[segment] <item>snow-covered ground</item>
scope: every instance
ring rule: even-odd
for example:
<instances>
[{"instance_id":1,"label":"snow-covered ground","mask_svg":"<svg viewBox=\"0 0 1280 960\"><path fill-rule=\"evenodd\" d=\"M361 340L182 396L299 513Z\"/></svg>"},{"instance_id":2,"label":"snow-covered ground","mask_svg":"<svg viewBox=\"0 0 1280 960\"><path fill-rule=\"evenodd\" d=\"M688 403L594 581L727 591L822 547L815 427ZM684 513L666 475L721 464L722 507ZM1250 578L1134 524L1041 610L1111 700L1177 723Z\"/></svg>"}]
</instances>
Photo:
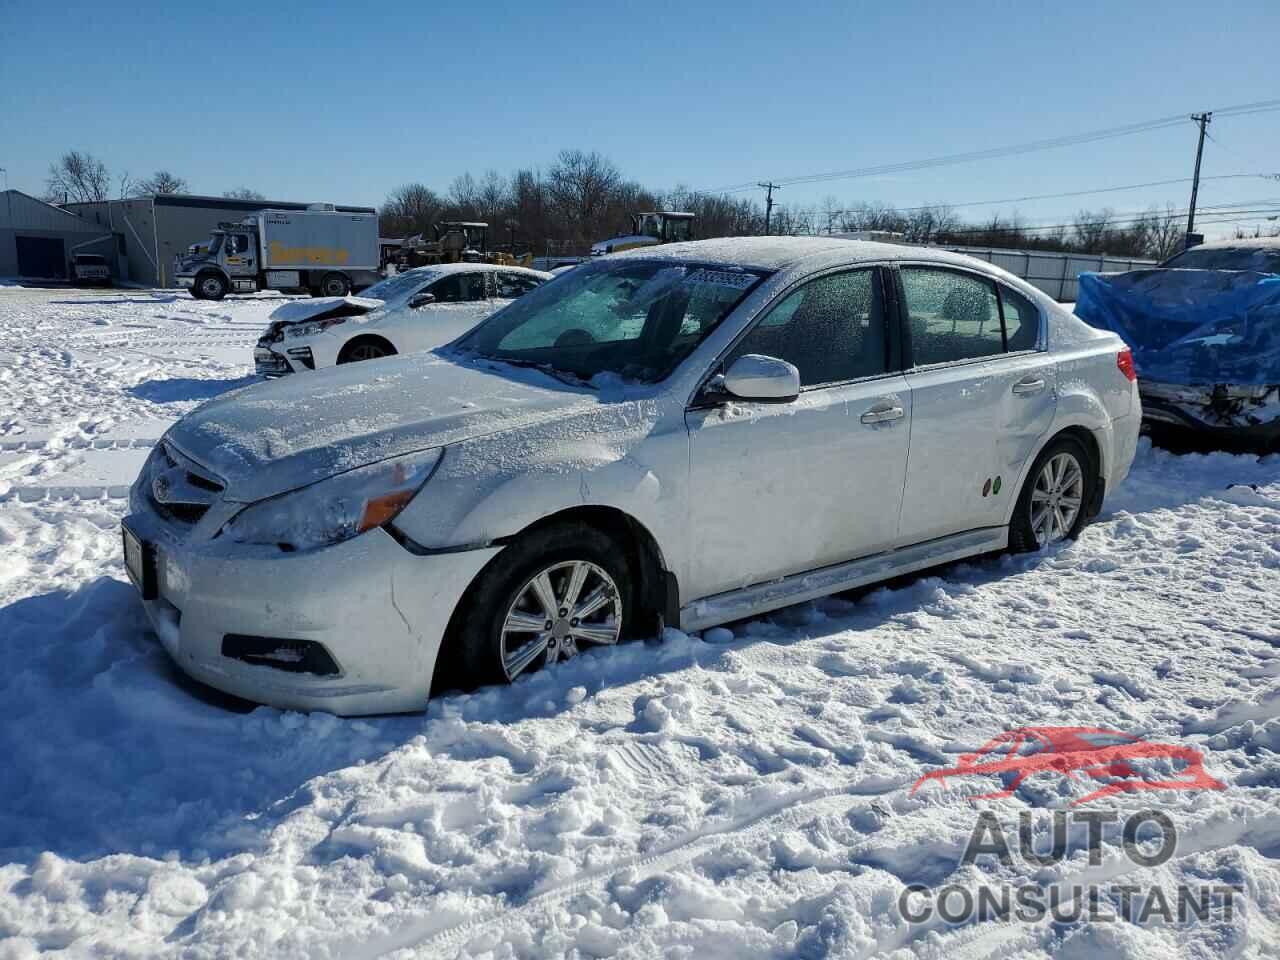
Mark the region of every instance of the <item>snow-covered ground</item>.
<instances>
[{"instance_id":1,"label":"snow-covered ground","mask_svg":"<svg viewBox=\"0 0 1280 960\"><path fill-rule=\"evenodd\" d=\"M424 715L355 720L252 709L196 688L171 669L124 577L119 548L120 492L165 424L206 398L248 381L252 341L278 299L200 303L168 292L93 293L1 288L0 301L0 759L0 959L64 951L68 956L581 957L1036 957L1276 956L1280 943L1280 457L1172 456L1143 444L1132 476L1078 542L1032 556L984 559L850 598L830 599L696 637L679 634L588 655L503 688L436 699ZM1070 858L1056 866L958 864L979 810L993 810L1016 836L1017 812L1057 805L1096 787L1060 776L1029 779L1010 800L969 801L996 783L956 780L909 793L914 782L1007 729L1031 725L1102 726L1198 749L1225 790L1113 796L1088 809L1161 809L1180 829L1177 856L1160 867L1141 868L1124 855L1117 825L1104 832L1102 866L1091 868L1074 834ZM896 908L904 884L976 883L984 877L1051 884L1100 880L1174 889L1179 882L1239 884L1233 918L1170 924L1015 922L907 924Z\"/></svg>"}]
</instances>

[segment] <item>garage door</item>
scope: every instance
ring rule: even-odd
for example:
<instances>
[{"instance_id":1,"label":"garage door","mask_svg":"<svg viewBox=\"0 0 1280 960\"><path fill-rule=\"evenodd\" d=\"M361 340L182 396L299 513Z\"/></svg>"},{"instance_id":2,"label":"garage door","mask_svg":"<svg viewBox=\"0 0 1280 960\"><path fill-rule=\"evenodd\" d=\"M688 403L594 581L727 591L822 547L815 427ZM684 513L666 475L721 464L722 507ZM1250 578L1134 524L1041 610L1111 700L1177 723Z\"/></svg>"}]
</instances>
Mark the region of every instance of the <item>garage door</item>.
<instances>
[{"instance_id":1,"label":"garage door","mask_svg":"<svg viewBox=\"0 0 1280 960\"><path fill-rule=\"evenodd\" d=\"M46 279L65 279L67 274L66 259L63 239L57 238L32 237L15 236L19 276L24 277Z\"/></svg>"}]
</instances>

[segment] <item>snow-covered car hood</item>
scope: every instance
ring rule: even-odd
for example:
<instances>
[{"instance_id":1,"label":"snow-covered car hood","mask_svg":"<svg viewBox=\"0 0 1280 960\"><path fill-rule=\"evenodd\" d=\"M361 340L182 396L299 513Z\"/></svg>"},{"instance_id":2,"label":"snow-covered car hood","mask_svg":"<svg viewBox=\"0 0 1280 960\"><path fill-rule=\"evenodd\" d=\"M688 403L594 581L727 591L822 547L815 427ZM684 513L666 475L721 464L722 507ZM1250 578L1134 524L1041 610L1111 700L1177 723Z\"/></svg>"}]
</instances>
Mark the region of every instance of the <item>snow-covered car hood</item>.
<instances>
[{"instance_id":1,"label":"snow-covered car hood","mask_svg":"<svg viewBox=\"0 0 1280 960\"><path fill-rule=\"evenodd\" d=\"M349 295L342 297L325 297L301 299L284 304L272 312L268 318L271 325L296 323L326 317L346 315L362 315L381 308L386 304L383 300Z\"/></svg>"},{"instance_id":2,"label":"snow-covered car hood","mask_svg":"<svg viewBox=\"0 0 1280 960\"><path fill-rule=\"evenodd\" d=\"M431 352L334 367L307 376L251 385L204 404L172 426L165 439L225 482L227 498L247 503L283 493L344 471L395 456L430 449L579 412L598 405L596 393L562 384L538 372L494 364L456 362Z\"/></svg>"}]
</instances>

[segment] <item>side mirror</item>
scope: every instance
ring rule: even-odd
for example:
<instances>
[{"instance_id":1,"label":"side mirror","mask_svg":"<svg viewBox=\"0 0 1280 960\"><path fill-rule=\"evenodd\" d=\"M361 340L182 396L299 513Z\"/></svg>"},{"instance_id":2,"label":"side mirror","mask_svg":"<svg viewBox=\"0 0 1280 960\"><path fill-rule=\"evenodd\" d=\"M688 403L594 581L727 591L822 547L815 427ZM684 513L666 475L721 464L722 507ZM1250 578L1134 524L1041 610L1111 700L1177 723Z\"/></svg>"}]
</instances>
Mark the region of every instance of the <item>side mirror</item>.
<instances>
[{"instance_id":1,"label":"side mirror","mask_svg":"<svg viewBox=\"0 0 1280 960\"><path fill-rule=\"evenodd\" d=\"M434 295L428 292L420 292L411 298L408 305L412 309L416 309L429 304L433 303L437 300Z\"/></svg>"},{"instance_id":2,"label":"side mirror","mask_svg":"<svg viewBox=\"0 0 1280 960\"><path fill-rule=\"evenodd\" d=\"M798 369L787 361L772 357L754 354L746 354L736 359L723 375L722 387L728 393L740 399L767 402L788 402L797 398L800 392L800 377Z\"/></svg>"}]
</instances>

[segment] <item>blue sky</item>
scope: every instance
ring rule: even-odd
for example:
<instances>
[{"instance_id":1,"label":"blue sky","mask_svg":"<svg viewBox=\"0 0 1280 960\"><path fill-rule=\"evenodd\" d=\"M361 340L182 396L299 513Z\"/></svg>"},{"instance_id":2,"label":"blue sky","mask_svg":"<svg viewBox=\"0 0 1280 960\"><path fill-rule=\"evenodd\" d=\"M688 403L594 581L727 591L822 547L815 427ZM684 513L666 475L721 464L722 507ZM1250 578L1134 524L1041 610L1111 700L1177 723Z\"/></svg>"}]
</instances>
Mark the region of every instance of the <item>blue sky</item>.
<instances>
[{"instance_id":1,"label":"blue sky","mask_svg":"<svg viewBox=\"0 0 1280 960\"><path fill-rule=\"evenodd\" d=\"M587 2L322 4L58 3L0 0L0 159L10 186L40 194L49 162L69 147L90 150L117 172L141 176L165 167L187 178L194 192L214 193L246 183L273 198L377 204L396 185L417 179L443 191L458 172L549 164L563 146L600 150L632 177L657 189L682 184L702 188L922 158L1087 131L1183 112L1280 97L1275 40L1280 34L1280 5L1273 0L1139 3L925 3ZM778 200L813 205L832 194L842 202L958 203L1188 177L1193 162L1194 126L992 161L785 189ZM1205 175L1280 170L1280 111L1215 122L1205 156ZM1179 184L1139 191L966 209L964 215L1019 212L1027 221L1052 222L1085 206L1129 211L1168 201L1185 207L1189 188ZM1280 198L1280 182L1248 179L1205 182L1200 203L1208 205Z\"/></svg>"}]
</instances>

